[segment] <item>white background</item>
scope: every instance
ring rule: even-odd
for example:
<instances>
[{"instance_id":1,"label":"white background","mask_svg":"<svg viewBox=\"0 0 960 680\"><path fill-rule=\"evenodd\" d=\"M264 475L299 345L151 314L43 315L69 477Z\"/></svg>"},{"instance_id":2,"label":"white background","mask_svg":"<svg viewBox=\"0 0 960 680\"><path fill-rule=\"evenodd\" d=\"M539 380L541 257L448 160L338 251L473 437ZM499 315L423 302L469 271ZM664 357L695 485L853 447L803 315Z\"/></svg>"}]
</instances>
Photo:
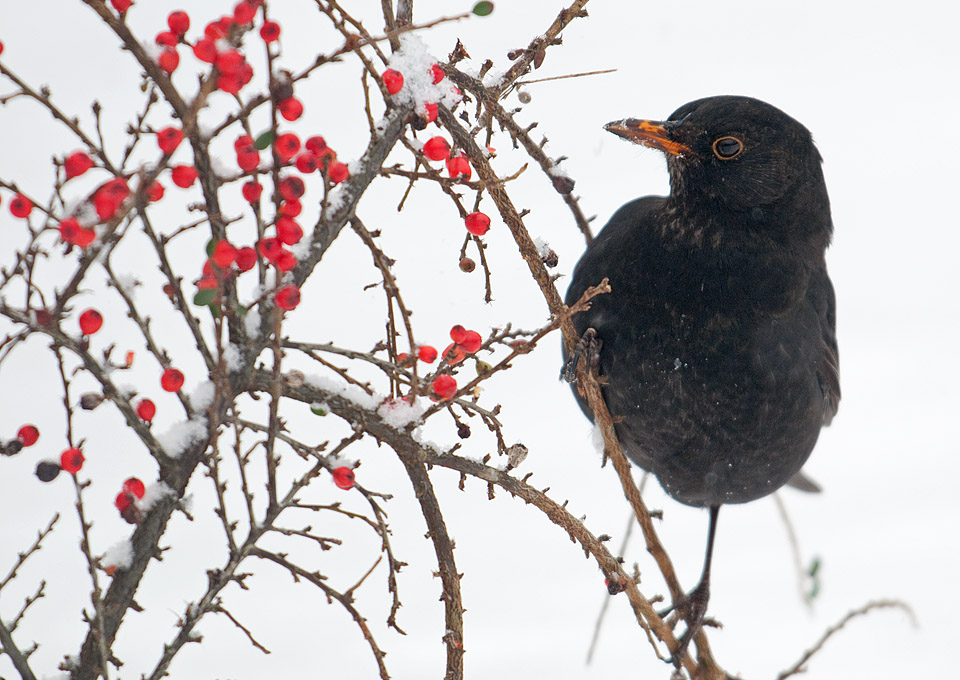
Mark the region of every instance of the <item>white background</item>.
<instances>
[{"instance_id":1,"label":"white background","mask_svg":"<svg viewBox=\"0 0 960 680\"><path fill-rule=\"evenodd\" d=\"M882 611L849 624L810 664L810 678L945 677L957 631L957 410L957 252L958 48L945 3L725 2L627 3L594 1L533 78L616 67L613 74L531 85L521 122L539 121L551 154L570 157L564 164L597 228L623 201L668 189L661 155L625 144L602 130L603 122L624 117L662 118L688 100L714 94L745 94L772 102L811 129L823 156L837 234L827 259L837 289L843 398L837 420L824 433L806 469L826 490L817 497L783 491L806 557L821 556L822 591L810 611L799 601L787 538L772 499L723 509L709 612L726 626L709 634L717 659L730 673L749 678L774 677L844 613L873 599L901 598L917 612L918 628L898 611ZM535 510L501 494L491 503L479 481L458 492L456 475L434 472L463 580L467 677L666 677L622 597L613 601L594 665L583 665L604 588L596 566ZM64 448L57 377L44 344L36 341L0 368L0 434L9 438L24 421L41 426L41 442L15 459L0 460L0 571L57 509L65 516L47 548L0 598L3 618L10 619L42 575L49 596L35 606L16 636L23 648L34 638L43 645L30 661L39 675L53 674L62 655L77 653L89 582L79 558L77 520L67 479L43 486L31 476L35 462ZM399 217L394 209L406 185L398 180L378 183L357 211L371 229L378 227L416 321L418 339L443 347L446 330L456 322L482 331L509 320L527 329L543 324L546 312L499 219L486 238L495 268L493 305L483 306L481 278L455 269L462 232L454 210L433 187L422 186ZM263 656L222 618L203 621L204 644L187 647L171 669L175 678L375 677L372 660L349 616L275 570L258 566L249 591L228 588L225 604L275 653ZM508 436L532 449L521 473L535 472L534 481L618 545L628 513L612 469L600 469L587 424L558 376L558 337L550 343L491 385L483 400L503 404ZM142 105L137 67L93 13L78 1L51 0L41 3L0 3L1 60L32 84L49 83L56 101L91 129L88 106L95 97L104 104L106 134L122 130ZM357 475L367 486L397 495L389 505L398 553L409 563L400 580L404 637L382 630L386 613L382 566L358 595L397 679L443 676L442 617L434 557L404 477L389 451L370 446ZM181 611L206 586L203 571L223 561L216 524L175 517L164 561L152 564L139 599L147 614L130 614L116 646L124 679L150 672ZM287 329L293 337L368 348L382 335L382 293L349 294L378 277L355 238L347 233L326 256ZM134 473L149 482L156 476L149 459L127 439L116 415L97 412L78 417L78 431L85 437L96 553L130 533L110 505L121 480ZM38 106L16 99L0 109L0 176L43 198L50 187L50 158L78 147ZM488 57L505 70L507 53L546 29L560 5L501 1L492 17L441 26L420 34L442 60L459 36L477 65ZM357 114L356 62L346 58L298 90L308 111L295 131L324 134L345 161L358 157L366 142L365 121ZM560 255L559 272L569 273L584 246L567 212L544 178L529 169L511 192L532 234L547 239ZM694 585L701 565L707 514L672 502L651 483L648 503L666 513L661 534L685 584ZM284 31L283 65L296 70L340 44L308 2L273 3ZM188 376L188 390L201 379L185 336L165 307L149 253L133 242L117 269L145 281L138 300L156 310L165 343ZM93 289L83 302L103 309L108 322L98 342L138 350L138 363L129 379L158 401L160 430L176 420L174 402L154 388L157 373L110 293ZM376 542L367 535L330 554L304 548L302 560L344 588L375 559ZM149 43L171 9L187 8L193 20L192 37L229 5L195 0L187 3L143 2L131 9L129 23ZM4 267L24 232L7 211L10 192L1 192L0 253ZM635 541L626 560L639 562L645 593L660 592L655 567ZM340 437L336 423L292 416L313 442ZM419 22L463 10L467 4L418 1ZM188 93L197 64L184 49L176 83ZM202 257L199 245L177 261L187 281L195 277ZM479 457L491 449L476 423L463 452ZM376 33L379 2L350 7ZM320 484L310 492L317 503L345 499L332 485ZM203 479L191 486L198 516L211 501ZM167 231L186 218L161 204L156 208ZM497 161L500 174L511 174L522 161L506 152ZM237 215L243 207L235 187L224 191ZM169 202L183 204L183 194L166 180ZM48 281L61 281L66 270L51 262ZM441 428L435 439L453 444L454 434ZM124 141L115 137L108 143L117 155ZM15 674L4 657L0 674ZM169 116L158 106L157 128Z\"/></svg>"}]
</instances>

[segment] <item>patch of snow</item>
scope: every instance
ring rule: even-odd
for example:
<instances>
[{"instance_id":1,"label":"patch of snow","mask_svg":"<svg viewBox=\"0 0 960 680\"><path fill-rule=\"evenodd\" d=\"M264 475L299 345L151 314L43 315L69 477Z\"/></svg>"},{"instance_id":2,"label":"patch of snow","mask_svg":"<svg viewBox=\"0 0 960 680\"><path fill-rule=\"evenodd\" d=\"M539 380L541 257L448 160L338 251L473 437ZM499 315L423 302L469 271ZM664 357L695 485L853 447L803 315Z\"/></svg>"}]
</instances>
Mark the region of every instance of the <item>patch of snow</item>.
<instances>
[{"instance_id":1,"label":"patch of snow","mask_svg":"<svg viewBox=\"0 0 960 680\"><path fill-rule=\"evenodd\" d=\"M204 381L197 386L189 396L191 405L195 412L200 413L205 411L213 402L216 393L213 381Z\"/></svg>"},{"instance_id":2,"label":"patch of snow","mask_svg":"<svg viewBox=\"0 0 960 680\"><path fill-rule=\"evenodd\" d=\"M233 165L229 164L221 158L217 156L211 156L211 167L218 176L222 178L232 176L234 173Z\"/></svg>"},{"instance_id":3,"label":"patch of snow","mask_svg":"<svg viewBox=\"0 0 960 680\"><path fill-rule=\"evenodd\" d=\"M314 374L305 376L305 382L311 386L331 393L340 396L354 404L369 411L375 411L383 400L382 396L368 394L358 386L323 376Z\"/></svg>"},{"instance_id":4,"label":"patch of snow","mask_svg":"<svg viewBox=\"0 0 960 680\"><path fill-rule=\"evenodd\" d=\"M259 334L261 321L259 310L256 308L249 308L245 316L243 317L245 330L248 337L255 337Z\"/></svg>"},{"instance_id":5,"label":"patch of snow","mask_svg":"<svg viewBox=\"0 0 960 680\"><path fill-rule=\"evenodd\" d=\"M156 436L156 440L167 454L173 458L178 458L188 446L203 439L207 436L208 425L205 417L174 424L165 432Z\"/></svg>"},{"instance_id":6,"label":"patch of snow","mask_svg":"<svg viewBox=\"0 0 960 680\"><path fill-rule=\"evenodd\" d=\"M171 497L175 496L174 490L161 481L159 481L146 487L143 498L139 500L138 506L142 512L149 512L158 501L166 497Z\"/></svg>"},{"instance_id":7,"label":"patch of snow","mask_svg":"<svg viewBox=\"0 0 960 680\"><path fill-rule=\"evenodd\" d=\"M105 566L115 566L119 569L126 569L132 565L134 554L133 546L129 539L125 539L118 542L108 549L101 559L101 563Z\"/></svg>"},{"instance_id":8,"label":"patch of snow","mask_svg":"<svg viewBox=\"0 0 960 680\"><path fill-rule=\"evenodd\" d=\"M385 424L396 430L403 430L407 425L419 421L426 409L426 399L415 400L412 404L405 399L385 400L377 409L377 414Z\"/></svg>"},{"instance_id":9,"label":"patch of snow","mask_svg":"<svg viewBox=\"0 0 960 680\"><path fill-rule=\"evenodd\" d=\"M242 362L242 355L237 345L230 343L223 349L223 357L228 371L235 371L241 368Z\"/></svg>"},{"instance_id":10,"label":"patch of snow","mask_svg":"<svg viewBox=\"0 0 960 680\"><path fill-rule=\"evenodd\" d=\"M116 282L122 293L131 299L135 299L136 293L136 288L140 286L141 282L134 276L130 274L121 274L116 276Z\"/></svg>"},{"instance_id":11,"label":"patch of snow","mask_svg":"<svg viewBox=\"0 0 960 680\"><path fill-rule=\"evenodd\" d=\"M546 171L550 176L557 177L569 178L569 174L559 165L555 164L550 167Z\"/></svg>"},{"instance_id":12,"label":"patch of snow","mask_svg":"<svg viewBox=\"0 0 960 680\"><path fill-rule=\"evenodd\" d=\"M603 456L605 451L605 446L601 429L595 423L591 431L591 442L597 453Z\"/></svg>"},{"instance_id":13,"label":"patch of snow","mask_svg":"<svg viewBox=\"0 0 960 680\"><path fill-rule=\"evenodd\" d=\"M542 259L546 259L551 251L551 249L547 241L541 238L534 238L534 244L537 249L539 255Z\"/></svg>"}]
</instances>

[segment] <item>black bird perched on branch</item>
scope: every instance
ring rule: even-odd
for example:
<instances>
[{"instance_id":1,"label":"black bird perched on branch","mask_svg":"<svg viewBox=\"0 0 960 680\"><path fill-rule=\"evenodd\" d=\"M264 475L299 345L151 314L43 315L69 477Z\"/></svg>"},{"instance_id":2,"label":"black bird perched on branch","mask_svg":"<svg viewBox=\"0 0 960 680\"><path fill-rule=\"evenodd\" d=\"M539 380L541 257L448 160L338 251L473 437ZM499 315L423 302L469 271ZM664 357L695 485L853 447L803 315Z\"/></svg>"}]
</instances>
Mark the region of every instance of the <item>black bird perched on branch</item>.
<instances>
[{"instance_id":1,"label":"black bird perched on branch","mask_svg":"<svg viewBox=\"0 0 960 680\"><path fill-rule=\"evenodd\" d=\"M711 508L708 544L701 582L688 597L688 627L673 658L678 660L702 622L709 596L710 565L719 506L762 498L789 482L812 490L800 470L815 445L821 428L835 415L840 397L833 288L823 258L833 230L820 156L806 127L776 108L753 98L720 95L684 104L664 122L630 119L610 123L604 128L630 141L665 152L672 187L669 197L641 197L619 208L576 265L566 300L569 305L607 276L612 291L594 298L590 309L572 318L582 339L573 360L584 350L598 362L604 397L625 452L637 465L655 474L668 494L684 504ZM573 388L582 409L592 419L586 399Z\"/></svg>"}]
</instances>

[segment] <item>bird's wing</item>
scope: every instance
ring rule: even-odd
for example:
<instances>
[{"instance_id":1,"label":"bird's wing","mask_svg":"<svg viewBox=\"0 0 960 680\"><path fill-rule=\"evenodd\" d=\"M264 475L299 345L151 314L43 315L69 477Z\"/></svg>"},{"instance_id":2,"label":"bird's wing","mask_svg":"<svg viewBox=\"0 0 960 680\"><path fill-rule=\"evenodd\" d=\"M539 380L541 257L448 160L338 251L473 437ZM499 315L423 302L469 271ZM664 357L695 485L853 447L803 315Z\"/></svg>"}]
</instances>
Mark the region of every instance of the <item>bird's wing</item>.
<instances>
[{"instance_id":1,"label":"bird's wing","mask_svg":"<svg viewBox=\"0 0 960 680\"><path fill-rule=\"evenodd\" d=\"M828 425L836 414L841 396L839 369L838 348L836 334L836 303L834 289L824 267L815 272L809 291L814 295L814 302L819 314L822 344L821 349L821 358L818 368L818 377L824 394L825 406L823 424Z\"/></svg>"}]
</instances>

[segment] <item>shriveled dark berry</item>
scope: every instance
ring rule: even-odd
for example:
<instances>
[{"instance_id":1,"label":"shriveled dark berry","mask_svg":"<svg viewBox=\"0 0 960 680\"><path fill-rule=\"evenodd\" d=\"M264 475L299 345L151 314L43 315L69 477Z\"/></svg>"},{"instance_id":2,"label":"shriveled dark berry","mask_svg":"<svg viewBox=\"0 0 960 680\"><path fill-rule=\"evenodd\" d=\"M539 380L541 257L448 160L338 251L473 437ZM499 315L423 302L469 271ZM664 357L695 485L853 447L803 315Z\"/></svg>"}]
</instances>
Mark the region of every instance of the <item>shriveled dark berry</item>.
<instances>
[{"instance_id":1,"label":"shriveled dark berry","mask_svg":"<svg viewBox=\"0 0 960 680\"><path fill-rule=\"evenodd\" d=\"M49 482L56 478L62 469L59 464L53 461L47 460L43 460L38 463L35 470L36 476L43 482Z\"/></svg>"}]
</instances>

